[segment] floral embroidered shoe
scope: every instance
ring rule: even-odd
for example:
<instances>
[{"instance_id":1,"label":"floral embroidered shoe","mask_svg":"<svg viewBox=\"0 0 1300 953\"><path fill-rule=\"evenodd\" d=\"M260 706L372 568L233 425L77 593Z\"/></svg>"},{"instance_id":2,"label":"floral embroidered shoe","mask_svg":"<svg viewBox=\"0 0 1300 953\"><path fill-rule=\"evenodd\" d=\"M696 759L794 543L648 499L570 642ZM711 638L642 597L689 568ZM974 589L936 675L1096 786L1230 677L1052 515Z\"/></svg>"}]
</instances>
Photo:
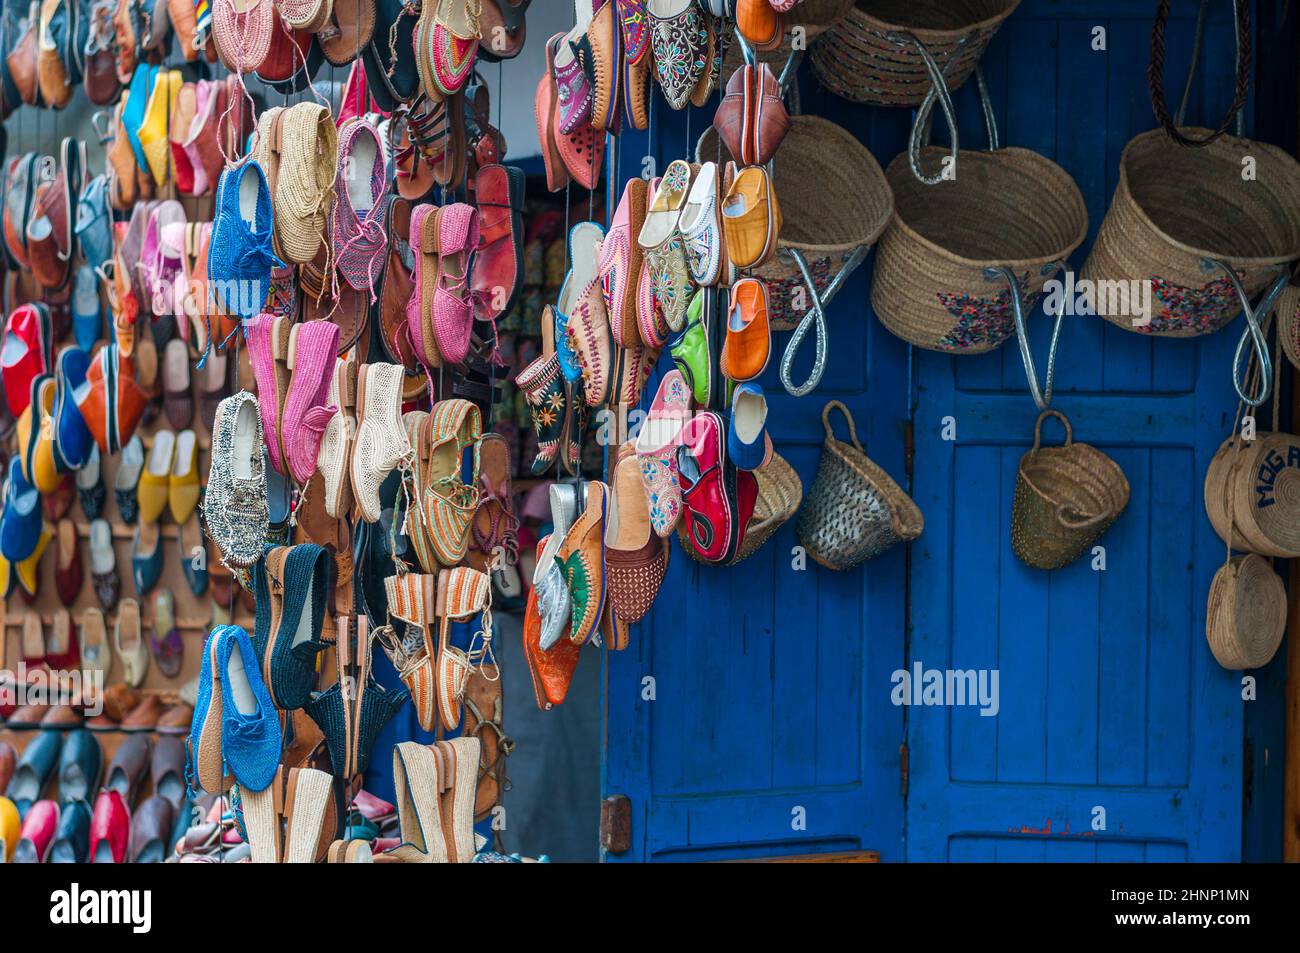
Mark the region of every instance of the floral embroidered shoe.
<instances>
[{"instance_id":1,"label":"floral embroidered shoe","mask_svg":"<svg viewBox=\"0 0 1300 953\"><path fill-rule=\"evenodd\" d=\"M713 162L705 162L700 167L681 213L678 226L682 239L688 266L693 279L697 285L710 286L716 284L722 272L724 261L723 234L719 211L718 188L719 184L718 165Z\"/></svg>"},{"instance_id":2,"label":"floral embroidered shoe","mask_svg":"<svg viewBox=\"0 0 1300 953\"><path fill-rule=\"evenodd\" d=\"M611 386L612 341L607 313L599 279L592 278L581 293L565 324L566 342L581 373L583 396L588 406L599 407L607 401Z\"/></svg>"},{"instance_id":3,"label":"floral embroidered shoe","mask_svg":"<svg viewBox=\"0 0 1300 953\"><path fill-rule=\"evenodd\" d=\"M218 407L212 439L211 468L204 501L204 514L209 535L217 545L226 564L235 567L250 567L261 554L269 524L267 480L265 467L266 451L256 399L245 390L223 400Z\"/></svg>"},{"instance_id":4,"label":"floral embroidered shoe","mask_svg":"<svg viewBox=\"0 0 1300 953\"><path fill-rule=\"evenodd\" d=\"M678 227L682 209L686 204L691 184L691 168L684 160L676 160L668 167L650 205L637 240L645 254L649 271L650 287L655 302L669 328L674 331L682 329L692 290L692 283L684 245Z\"/></svg>"},{"instance_id":5,"label":"floral embroidered shoe","mask_svg":"<svg viewBox=\"0 0 1300 953\"><path fill-rule=\"evenodd\" d=\"M287 364L291 375L281 425L289 475L301 485L305 485L315 471L322 437L326 427L339 410L338 405L327 405L331 379L336 368L336 352L340 331L337 325L329 321L311 321L293 325L290 333Z\"/></svg>"},{"instance_id":6,"label":"floral embroidered shoe","mask_svg":"<svg viewBox=\"0 0 1300 953\"><path fill-rule=\"evenodd\" d=\"M378 132L373 124L364 120L348 124L338 135L338 163L335 182L336 202L333 215L333 237L332 246L338 272L354 291L368 290L373 302L377 283L385 265L388 243L385 224L391 199L385 174L384 153Z\"/></svg>"},{"instance_id":7,"label":"floral embroidered shoe","mask_svg":"<svg viewBox=\"0 0 1300 953\"><path fill-rule=\"evenodd\" d=\"M647 0L647 11L649 16L653 57L658 80L671 108L679 110L684 108L707 66L708 28L704 15L694 0Z\"/></svg>"},{"instance_id":8,"label":"floral embroidered shoe","mask_svg":"<svg viewBox=\"0 0 1300 953\"><path fill-rule=\"evenodd\" d=\"M651 526L658 535L666 537L672 533L681 515L681 494L677 479L677 449L680 444L683 427L691 416L691 392L681 372L675 369L665 374L636 439L635 446L648 501Z\"/></svg>"},{"instance_id":9,"label":"floral embroidered shoe","mask_svg":"<svg viewBox=\"0 0 1300 953\"><path fill-rule=\"evenodd\" d=\"M557 355L553 352L548 356L539 357L522 370L516 378L516 385L524 396L528 404L539 446L531 467L533 475L542 475L557 462L565 432L565 424L569 420L568 403ZM543 314L543 321L550 315L549 310Z\"/></svg>"},{"instance_id":10,"label":"floral embroidered shoe","mask_svg":"<svg viewBox=\"0 0 1300 953\"><path fill-rule=\"evenodd\" d=\"M606 597L604 536L608 487L599 481L590 481L583 485L585 499L583 509L561 543L556 558L563 569L572 604L570 640L579 645L586 643L598 628Z\"/></svg>"},{"instance_id":11,"label":"floral embroidered shoe","mask_svg":"<svg viewBox=\"0 0 1300 953\"><path fill-rule=\"evenodd\" d=\"M350 466L351 487L363 519L371 524L379 520L382 508L379 496L380 485L395 468L408 465L413 452L401 419L401 399L404 368L400 365L380 363L364 365L360 369L357 386L358 429Z\"/></svg>"},{"instance_id":12,"label":"floral embroidered shoe","mask_svg":"<svg viewBox=\"0 0 1300 953\"><path fill-rule=\"evenodd\" d=\"M556 515L557 505L556 490L567 491L571 508L574 504L574 490L573 486L551 484L551 503L554 527L552 533L541 541L534 570L533 583L540 619L539 648L545 653L569 634L572 621L572 603L562 566L558 563L556 556L569 528L569 522L561 522ZM572 513L568 512L567 519L572 520Z\"/></svg>"},{"instance_id":13,"label":"floral embroidered shoe","mask_svg":"<svg viewBox=\"0 0 1300 953\"><path fill-rule=\"evenodd\" d=\"M652 532L649 516L649 502L633 443L629 442L618 448L610 494L609 512L606 523L606 569L608 597L615 614L621 623L639 622L651 608L667 572L670 548L670 541Z\"/></svg>"}]
</instances>

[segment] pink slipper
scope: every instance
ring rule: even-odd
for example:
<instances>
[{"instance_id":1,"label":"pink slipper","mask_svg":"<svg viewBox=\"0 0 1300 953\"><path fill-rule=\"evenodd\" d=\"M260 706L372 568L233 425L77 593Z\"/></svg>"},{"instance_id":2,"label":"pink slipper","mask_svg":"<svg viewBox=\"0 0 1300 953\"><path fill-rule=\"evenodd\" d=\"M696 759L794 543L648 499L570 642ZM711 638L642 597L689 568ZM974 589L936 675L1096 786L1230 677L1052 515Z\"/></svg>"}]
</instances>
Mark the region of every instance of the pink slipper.
<instances>
[{"instance_id":1,"label":"pink slipper","mask_svg":"<svg viewBox=\"0 0 1300 953\"><path fill-rule=\"evenodd\" d=\"M479 240L479 222L477 208L464 203L455 203L441 208L438 239L439 273L433 303L432 321L436 344L443 358L455 364L462 364L468 354L473 322L473 309L468 280L469 255L478 248Z\"/></svg>"},{"instance_id":2,"label":"pink slipper","mask_svg":"<svg viewBox=\"0 0 1300 953\"><path fill-rule=\"evenodd\" d=\"M274 313L262 312L245 325L245 334L257 389L257 401L265 442L273 468L280 473L285 473L284 463L281 457L278 421L279 397L279 388L274 358L275 353L274 338L277 317Z\"/></svg>"},{"instance_id":3,"label":"pink slipper","mask_svg":"<svg viewBox=\"0 0 1300 953\"><path fill-rule=\"evenodd\" d=\"M666 537L672 533L681 515L682 503L678 475L677 453L684 426L691 417L691 391L680 371L675 369L664 375L636 439L635 450L640 462L641 475L645 485L649 504L651 525L659 536Z\"/></svg>"},{"instance_id":4,"label":"pink slipper","mask_svg":"<svg viewBox=\"0 0 1300 953\"><path fill-rule=\"evenodd\" d=\"M290 334L287 368L292 372L283 415L283 428L289 473L296 482L305 486L315 472L321 439L327 425L339 409L334 406L326 406L331 375L334 370L340 329L331 321L311 321L295 324Z\"/></svg>"}]
</instances>

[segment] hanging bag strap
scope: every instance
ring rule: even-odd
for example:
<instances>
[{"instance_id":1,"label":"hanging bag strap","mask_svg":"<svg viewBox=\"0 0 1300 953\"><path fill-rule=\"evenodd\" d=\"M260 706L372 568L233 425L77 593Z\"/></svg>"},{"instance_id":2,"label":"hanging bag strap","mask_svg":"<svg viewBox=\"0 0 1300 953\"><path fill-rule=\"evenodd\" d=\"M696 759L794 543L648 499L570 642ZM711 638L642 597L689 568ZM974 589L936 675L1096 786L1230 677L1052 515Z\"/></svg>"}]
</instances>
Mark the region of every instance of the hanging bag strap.
<instances>
[{"instance_id":1,"label":"hanging bag strap","mask_svg":"<svg viewBox=\"0 0 1300 953\"><path fill-rule=\"evenodd\" d=\"M1172 140L1185 147L1204 147L1216 141L1226 133L1237 115L1243 110L1248 94L1252 61L1251 26L1248 0L1233 0L1237 41L1236 74L1233 100L1218 126L1206 136L1198 139L1186 136L1169 113L1164 92L1165 36L1173 0L1159 0L1153 28L1151 54L1148 70L1148 88L1155 117ZM1195 55L1189 75L1188 92L1190 88L1190 73L1196 69ZM1198 23L1198 52L1201 31ZM1178 121L1183 117L1181 108Z\"/></svg>"},{"instance_id":2,"label":"hanging bag strap","mask_svg":"<svg viewBox=\"0 0 1300 953\"><path fill-rule=\"evenodd\" d=\"M866 452L858 438L854 419L848 407L842 402L838 400L831 400L825 405L822 415L822 420L827 442L838 441L830 421L830 414L833 409L838 409L844 416L848 424L850 440L853 446L865 456Z\"/></svg>"},{"instance_id":3,"label":"hanging bag strap","mask_svg":"<svg viewBox=\"0 0 1300 953\"><path fill-rule=\"evenodd\" d=\"M1054 384L1055 365L1065 307L1063 294L1059 309L1055 315L1047 362L1045 382L1040 390L1035 364L1027 334L1022 291L1019 280L1011 270L1004 266L989 266L984 273L985 279L992 281L1001 278L1007 283L1018 343L1031 395L1040 411L1047 412L1051 402ZM1065 267L1064 262L1049 262L1042 266L1041 274L1045 279Z\"/></svg>"}]
</instances>

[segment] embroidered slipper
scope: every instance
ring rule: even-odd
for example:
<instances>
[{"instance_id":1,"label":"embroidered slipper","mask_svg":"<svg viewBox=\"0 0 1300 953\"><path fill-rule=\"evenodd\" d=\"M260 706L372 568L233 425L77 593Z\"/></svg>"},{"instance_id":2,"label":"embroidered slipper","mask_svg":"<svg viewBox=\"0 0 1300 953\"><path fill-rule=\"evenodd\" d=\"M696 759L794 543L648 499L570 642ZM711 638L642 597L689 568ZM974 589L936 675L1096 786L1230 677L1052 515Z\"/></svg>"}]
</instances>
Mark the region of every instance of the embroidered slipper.
<instances>
[{"instance_id":1,"label":"embroidered slipper","mask_svg":"<svg viewBox=\"0 0 1300 953\"><path fill-rule=\"evenodd\" d=\"M691 167L684 160L675 160L669 166L650 203L638 240L645 254L649 271L650 287L656 306L670 330L677 331L683 327L686 312L693 289L683 241L678 227L682 210L688 200L692 177Z\"/></svg>"},{"instance_id":2,"label":"embroidered slipper","mask_svg":"<svg viewBox=\"0 0 1300 953\"><path fill-rule=\"evenodd\" d=\"M651 47L649 21L646 13L644 0L616 0L622 35L623 58L620 67L622 71L623 113L635 130L644 131L649 128L649 97L652 56L648 55Z\"/></svg>"},{"instance_id":3,"label":"embroidered slipper","mask_svg":"<svg viewBox=\"0 0 1300 953\"><path fill-rule=\"evenodd\" d=\"M637 238L643 226L647 207L647 182L636 176L627 182L609 230L601 244L598 262L598 273L609 319L610 330L615 342L622 347L638 346L642 343L637 316L637 299L644 254Z\"/></svg>"},{"instance_id":4,"label":"embroidered slipper","mask_svg":"<svg viewBox=\"0 0 1300 953\"><path fill-rule=\"evenodd\" d=\"M658 535L665 537L672 533L681 515L681 494L677 479L677 449L680 445L684 425L691 417L691 394L689 386L680 371L675 369L664 375L634 445L640 464L648 501L651 526Z\"/></svg>"},{"instance_id":5,"label":"embroidered slipper","mask_svg":"<svg viewBox=\"0 0 1300 953\"><path fill-rule=\"evenodd\" d=\"M479 4L474 0L438 0L431 30L426 39L428 45L425 53L430 61L432 78L436 87L430 94L437 92L449 98L460 92L471 76L480 38L477 13ZM423 48L419 29L417 25L417 49Z\"/></svg>"},{"instance_id":6,"label":"embroidered slipper","mask_svg":"<svg viewBox=\"0 0 1300 953\"><path fill-rule=\"evenodd\" d=\"M535 583L529 594L523 625L523 641L525 654L538 708L545 711L564 702L582 648L566 638L560 638L548 652L541 649L542 616L539 607L539 589ZM542 552L554 537L550 535L539 541L537 548L539 565ZM569 615L565 612L565 621L567 625Z\"/></svg>"},{"instance_id":7,"label":"embroidered slipper","mask_svg":"<svg viewBox=\"0 0 1300 953\"><path fill-rule=\"evenodd\" d=\"M586 643L597 630L606 600L604 538L608 487L598 480L584 483L585 497L582 511L566 535L556 556L564 572L572 603L570 641L580 645Z\"/></svg>"},{"instance_id":8,"label":"embroidered slipper","mask_svg":"<svg viewBox=\"0 0 1300 953\"><path fill-rule=\"evenodd\" d=\"M684 108L707 65L708 30L705 15L694 0L647 0L647 11L650 23L651 43L658 81L671 108L679 110Z\"/></svg>"},{"instance_id":9,"label":"embroidered slipper","mask_svg":"<svg viewBox=\"0 0 1300 953\"><path fill-rule=\"evenodd\" d=\"M713 162L705 162L700 167L681 213L678 225L692 279L697 285L710 286L717 284L724 260L722 223L720 213L718 165Z\"/></svg>"},{"instance_id":10,"label":"embroidered slipper","mask_svg":"<svg viewBox=\"0 0 1300 953\"><path fill-rule=\"evenodd\" d=\"M571 179L559 147L558 135L559 109L559 98L554 72L555 56L566 34L555 34L546 43L547 67L539 81L535 94L534 105L534 116L544 164L548 191L554 192L562 190Z\"/></svg>"}]
</instances>

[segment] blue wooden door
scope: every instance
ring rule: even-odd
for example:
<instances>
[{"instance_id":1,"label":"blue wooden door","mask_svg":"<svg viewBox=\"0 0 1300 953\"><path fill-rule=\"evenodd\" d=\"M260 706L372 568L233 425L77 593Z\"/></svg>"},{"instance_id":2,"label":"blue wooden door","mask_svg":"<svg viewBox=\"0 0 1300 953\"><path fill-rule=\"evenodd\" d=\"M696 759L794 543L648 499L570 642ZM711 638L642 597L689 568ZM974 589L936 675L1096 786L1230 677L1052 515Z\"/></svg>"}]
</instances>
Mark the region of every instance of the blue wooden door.
<instances>
[{"instance_id":1,"label":"blue wooden door","mask_svg":"<svg viewBox=\"0 0 1300 953\"><path fill-rule=\"evenodd\" d=\"M836 851L879 850L885 859L902 859L902 804L899 755L903 734L902 712L869 685L884 683L901 662L906 588L905 553L901 548L855 572L834 573L810 561L796 569L793 521L749 559L730 569L698 565L674 541L668 577L651 614L633 629L629 650L607 654L605 793L628 795L632 805L632 849L609 861L705 860ZM819 412L827 399L840 398L854 410L860 435L877 461L901 479L907 406L907 349L868 315L869 267L857 271L830 309L831 354L822 384L810 397L789 398L778 381L779 349L761 382L769 403L768 423L778 451L795 467L807 491L815 472L823 438ZM880 158L902 143L907 117L900 113L860 110L836 117ZM683 152L687 121L658 104L656 115L659 166ZM805 111L828 116L840 101L806 90ZM626 135L621 162L627 176L639 170L638 140ZM812 351L810 341L793 377L804 380ZM779 334L774 347L783 348L789 334Z\"/></svg>"},{"instance_id":2,"label":"blue wooden door","mask_svg":"<svg viewBox=\"0 0 1300 953\"><path fill-rule=\"evenodd\" d=\"M914 495L928 520L912 561L909 663L926 668L999 671L1000 707L995 718L970 707L911 707L907 714L910 757L906 855L912 860L1234 860L1241 852L1243 708L1238 677L1215 664L1204 637L1206 595L1226 552L1204 515L1200 488L1210 457L1228 433L1236 401L1228 368L1242 319L1217 335L1191 340L1152 340L1093 317L1067 318L1062 336L1055 405L1071 418L1077 438L1101 448L1121 465L1132 487L1129 508L1103 538L1105 571L1095 571L1087 557L1051 574L1028 568L1013 555L1008 534L1017 461L1032 440L1035 409L1015 345L976 359L919 354ZM1094 237L1115 188L1121 151L1133 135L1154 125L1145 82L1153 4L1026 2L1000 32L985 61L1006 144L1030 147L1056 160L1074 177L1086 199ZM1230 98L1234 48L1229 4L1214 4L1190 117L1216 122ZM1186 3L1168 33L1170 99L1176 100L1187 66L1197 4ZM1040 311L1032 336L1037 354L1045 356L1047 321ZM1106 28L1106 53L1091 47L1097 26ZM956 441L942 440L941 420L955 420ZM978 141L979 126L971 122L963 141ZM1076 270L1082 265L1090 240L1072 260Z\"/></svg>"},{"instance_id":3,"label":"blue wooden door","mask_svg":"<svg viewBox=\"0 0 1300 953\"><path fill-rule=\"evenodd\" d=\"M609 861L702 860L858 849L880 850L882 860L1204 860L1237 858L1241 850L1243 712L1238 679L1214 664L1203 637L1206 593L1225 551L1202 512L1200 481L1236 407L1228 367L1240 324L1207 339L1154 341L1093 318L1068 318L1062 336L1055 405L1071 416L1078 438L1104 450L1121 464L1133 489L1128 510L1104 537L1106 571L1085 560L1049 575L1020 565L1009 546L1010 508L1017 462L1030 443L1036 413L1014 343L986 356L956 358L909 349L883 329L868 304L873 256L830 308L830 357L825 379L811 396L788 398L771 370L764 379L774 440L809 488L821 450L820 408L833 397L851 406L870 456L912 491L927 520L923 537L849 573L792 568L793 526L784 527L753 559L729 569L697 566L674 544L669 576L652 614L634 630L629 651L607 654L604 792L631 798L633 848ZM1133 135L1154 125L1145 82L1153 5L1125 0L1025 0L995 39L984 61L1004 144L1032 148L1058 161L1076 180L1088 205L1091 235L1071 264L1080 268L1114 191L1121 150ZM978 707L895 706L893 674L918 663L925 669L998 670L999 712L981 717ZM802 106L853 131L884 166L905 148L908 112L850 104L821 90L804 69ZM1229 4L1213 4L1189 117L1216 121L1230 97L1233 56ZM1196 3L1178 6L1168 32L1169 96L1176 102L1192 47ZM686 121L658 107L654 153L663 161L685 153ZM966 149L985 141L973 83L956 95ZM643 144L627 136L620 172L635 175ZM1030 322L1036 354L1045 354L1047 323L1040 312ZM903 455L909 426L916 446L910 482ZM1093 49L1096 27L1105 27L1106 51ZM955 422L956 440L942 439L945 417Z\"/></svg>"}]
</instances>

